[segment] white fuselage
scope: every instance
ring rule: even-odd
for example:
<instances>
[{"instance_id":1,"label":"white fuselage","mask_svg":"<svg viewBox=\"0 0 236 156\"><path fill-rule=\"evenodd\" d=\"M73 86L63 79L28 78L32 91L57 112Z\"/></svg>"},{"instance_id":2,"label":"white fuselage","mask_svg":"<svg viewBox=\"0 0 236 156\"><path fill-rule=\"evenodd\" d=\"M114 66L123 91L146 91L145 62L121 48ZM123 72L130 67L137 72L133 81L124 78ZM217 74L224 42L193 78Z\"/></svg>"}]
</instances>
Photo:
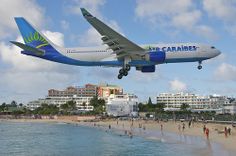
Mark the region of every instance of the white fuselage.
<instances>
[{"instance_id":1,"label":"white fuselage","mask_svg":"<svg viewBox=\"0 0 236 156\"><path fill-rule=\"evenodd\" d=\"M176 43L171 44L158 44L140 45L147 51L145 52L160 51L165 52L166 57L165 59L165 63L190 62L199 61L200 61L212 58L220 54L220 51L211 46L205 44L191 43ZM114 54L112 50L105 47L85 47L83 48L58 48L57 50L66 57L81 61L95 62L112 61L117 61L117 57L116 54ZM131 59L134 60L141 60L139 57L135 58L135 57Z\"/></svg>"}]
</instances>

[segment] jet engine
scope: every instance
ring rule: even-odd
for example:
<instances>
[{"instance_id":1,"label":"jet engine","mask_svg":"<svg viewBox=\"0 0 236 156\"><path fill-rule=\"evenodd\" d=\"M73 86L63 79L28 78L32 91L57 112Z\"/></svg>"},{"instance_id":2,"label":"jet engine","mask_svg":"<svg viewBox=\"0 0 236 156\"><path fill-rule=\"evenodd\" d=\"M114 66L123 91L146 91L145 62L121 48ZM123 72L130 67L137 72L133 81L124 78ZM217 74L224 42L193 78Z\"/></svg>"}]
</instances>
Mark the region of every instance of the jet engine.
<instances>
[{"instance_id":1,"label":"jet engine","mask_svg":"<svg viewBox=\"0 0 236 156\"><path fill-rule=\"evenodd\" d=\"M165 60L166 56L165 52L157 51L153 52L150 52L146 54L145 54L144 58L146 61L150 61L159 63L163 63Z\"/></svg>"},{"instance_id":2,"label":"jet engine","mask_svg":"<svg viewBox=\"0 0 236 156\"><path fill-rule=\"evenodd\" d=\"M146 66L136 67L136 70L139 70L144 73L155 72L155 65L150 65L152 66Z\"/></svg>"}]
</instances>

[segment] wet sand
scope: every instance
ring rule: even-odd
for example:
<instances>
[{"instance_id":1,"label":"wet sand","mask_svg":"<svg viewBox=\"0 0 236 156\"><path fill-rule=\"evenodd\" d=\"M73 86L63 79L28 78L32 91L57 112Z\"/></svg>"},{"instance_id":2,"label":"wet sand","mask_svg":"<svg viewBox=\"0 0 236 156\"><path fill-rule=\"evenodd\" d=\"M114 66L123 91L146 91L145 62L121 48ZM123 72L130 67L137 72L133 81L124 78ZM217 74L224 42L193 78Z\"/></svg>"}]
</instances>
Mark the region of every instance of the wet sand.
<instances>
[{"instance_id":1,"label":"wet sand","mask_svg":"<svg viewBox=\"0 0 236 156\"><path fill-rule=\"evenodd\" d=\"M103 127L109 129L109 125L110 125L112 129L116 129L117 130L130 132L131 131L136 135L145 135L146 138L153 139L163 139L163 135L165 134L164 138L168 140L168 141L172 141L175 140L185 142L187 141L194 142L194 140L189 139L188 136L193 137L194 135L196 140L203 140L206 145L207 146L211 145L209 144L217 143L223 146L224 149L231 151L236 152L236 146L235 148L236 140L236 128L233 128L232 125L227 124L199 123L195 123L190 126L189 128L188 123L189 122L176 122L171 121L165 122L149 121L137 120L133 121L133 125L131 121L121 121L119 120L117 125L117 120L103 120L103 121L91 123L86 123L86 125L92 126L97 125L95 126ZM226 137L224 133L223 134L224 128L225 127L230 127L231 129L231 134ZM209 138L207 138L203 131L203 125L205 125L209 130ZM183 131L183 123L185 124L185 128ZM180 137L177 140L176 137Z\"/></svg>"}]
</instances>

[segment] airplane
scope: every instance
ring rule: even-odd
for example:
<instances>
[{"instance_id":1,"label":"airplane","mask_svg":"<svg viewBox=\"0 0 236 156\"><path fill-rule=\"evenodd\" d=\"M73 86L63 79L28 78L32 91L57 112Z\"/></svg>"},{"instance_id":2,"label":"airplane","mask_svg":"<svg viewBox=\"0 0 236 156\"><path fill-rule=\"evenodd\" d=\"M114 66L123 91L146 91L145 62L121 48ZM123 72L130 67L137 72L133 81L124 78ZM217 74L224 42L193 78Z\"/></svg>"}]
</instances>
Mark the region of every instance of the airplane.
<instances>
[{"instance_id":1,"label":"airplane","mask_svg":"<svg viewBox=\"0 0 236 156\"><path fill-rule=\"evenodd\" d=\"M85 9L81 7L81 11L85 19L97 30L101 37L103 44L107 45L107 48L95 47L64 48L54 44L45 35L41 33L22 17L15 17L15 20L22 36L25 44L14 41L9 41L22 49L21 53L27 55L60 63L79 66L94 66L117 67L121 67L118 75L118 79L122 79L123 76L127 76L131 68L134 67L139 71L146 73L155 72L156 65L168 63L197 62L198 62L198 70L202 69L202 61L213 58L221 54L221 52L213 46L205 44L195 43L184 43L162 44L156 44L138 45L128 39L95 17Z\"/></svg>"}]
</instances>

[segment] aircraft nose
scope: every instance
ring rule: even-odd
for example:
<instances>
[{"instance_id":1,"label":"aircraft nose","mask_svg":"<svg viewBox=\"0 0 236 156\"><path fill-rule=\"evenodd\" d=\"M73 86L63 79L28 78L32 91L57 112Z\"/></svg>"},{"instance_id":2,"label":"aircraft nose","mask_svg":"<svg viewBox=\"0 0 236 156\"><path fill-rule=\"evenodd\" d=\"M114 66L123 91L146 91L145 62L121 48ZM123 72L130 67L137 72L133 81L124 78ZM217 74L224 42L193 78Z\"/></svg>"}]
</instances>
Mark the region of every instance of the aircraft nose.
<instances>
[{"instance_id":1,"label":"aircraft nose","mask_svg":"<svg viewBox=\"0 0 236 156\"><path fill-rule=\"evenodd\" d=\"M221 51L219 50L214 50L213 53L213 57L215 57L221 54Z\"/></svg>"},{"instance_id":2,"label":"aircraft nose","mask_svg":"<svg viewBox=\"0 0 236 156\"><path fill-rule=\"evenodd\" d=\"M220 50L216 50L215 54L216 52L216 56L220 55L221 53L221 51Z\"/></svg>"}]
</instances>

